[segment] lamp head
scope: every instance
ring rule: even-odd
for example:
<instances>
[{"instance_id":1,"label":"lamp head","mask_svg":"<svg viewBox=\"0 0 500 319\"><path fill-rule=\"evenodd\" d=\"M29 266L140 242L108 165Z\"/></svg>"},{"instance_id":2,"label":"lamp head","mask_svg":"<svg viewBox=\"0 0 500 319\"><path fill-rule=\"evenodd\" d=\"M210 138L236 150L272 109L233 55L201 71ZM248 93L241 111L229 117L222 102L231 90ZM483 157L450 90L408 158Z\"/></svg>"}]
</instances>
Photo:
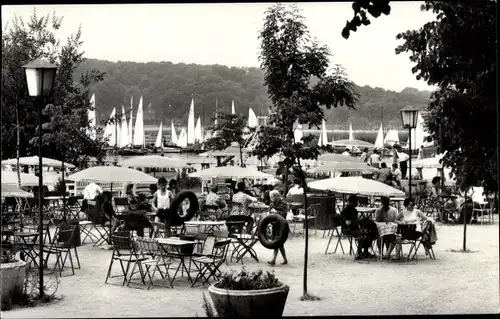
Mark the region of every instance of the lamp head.
<instances>
[{"instance_id":1,"label":"lamp head","mask_svg":"<svg viewBox=\"0 0 500 319\"><path fill-rule=\"evenodd\" d=\"M28 92L30 96L34 97L45 96L50 96L52 92L53 85L57 69L57 65L48 62L41 59L36 59L22 66L25 70L28 88Z\"/></svg>"}]
</instances>

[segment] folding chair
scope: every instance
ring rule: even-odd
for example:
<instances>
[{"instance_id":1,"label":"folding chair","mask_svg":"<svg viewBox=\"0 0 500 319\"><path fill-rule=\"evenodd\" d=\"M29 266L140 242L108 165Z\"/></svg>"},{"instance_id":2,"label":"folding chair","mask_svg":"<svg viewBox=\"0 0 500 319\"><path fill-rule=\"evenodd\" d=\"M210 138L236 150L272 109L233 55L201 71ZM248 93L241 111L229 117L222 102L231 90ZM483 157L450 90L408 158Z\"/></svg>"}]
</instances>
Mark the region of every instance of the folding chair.
<instances>
[{"instance_id":1,"label":"folding chair","mask_svg":"<svg viewBox=\"0 0 500 319\"><path fill-rule=\"evenodd\" d=\"M333 253L334 255L337 251L339 244L343 254L345 254L342 243L342 239L347 239L349 243L349 255L355 254L353 245L354 247L357 243L353 240L355 237L351 235L344 234L342 230L339 233L338 227L342 227L343 223L341 216L339 214L335 214L333 218L333 229L330 236L325 252L325 254L328 254L328 250L330 245L333 238L333 237L337 237L337 240L335 248Z\"/></svg>"},{"instance_id":2,"label":"folding chair","mask_svg":"<svg viewBox=\"0 0 500 319\"><path fill-rule=\"evenodd\" d=\"M307 210L308 224L311 222L314 224L314 235L317 235L317 218L318 212L320 208L320 204L318 203L319 204L314 204L309 206Z\"/></svg>"},{"instance_id":3,"label":"folding chair","mask_svg":"<svg viewBox=\"0 0 500 319\"><path fill-rule=\"evenodd\" d=\"M101 215L100 202L96 200L96 204L94 207L90 206L84 212L87 216L88 221L80 221L80 227L81 231L85 236L82 241L82 245L88 237L94 242L93 246L95 247L103 244L108 241L110 231L110 227L106 224L106 220ZM95 234L91 231L94 230L98 234Z\"/></svg>"},{"instance_id":4,"label":"folding chair","mask_svg":"<svg viewBox=\"0 0 500 319\"><path fill-rule=\"evenodd\" d=\"M396 244L401 246L401 254L403 254L402 245L410 245L410 250L407 256L407 260L412 260L416 257L417 249L417 243L420 238L421 234L415 230L417 225L413 224L399 224L398 227L397 233L402 236L396 240ZM412 258L410 258L412 254L414 248L415 250Z\"/></svg>"},{"instance_id":5,"label":"folding chair","mask_svg":"<svg viewBox=\"0 0 500 319\"><path fill-rule=\"evenodd\" d=\"M154 222L154 221L150 223L153 227L154 232L153 233L153 238L165 238L167 237L167 233L165 224L161 222Z\"/></svg>"},{"instance_id":6,"label":"folding chair","mask_svg":"<svg viewBox=\"0 0 500 319\"><path fill-rule=\"evenodd\" d=\"M124 197L122 198L114 198L114 205L116 209L116 212L121 212L130 210L130 206L128 200L128 198Z\"/></svg>"},{"instance_id":7,"label":"folding chair","mask_svg":"<svg viewBox=\"0 0 500 319\"><path fill-rule=\"evenodd\" d=\"M211 254L203 255L198 255L192 258L193 263L197 269L198 273L191 286L192 287L198 282L204 280L201 285L210 284L209 279L212 278L216 281L219 280L221 275L220 266L226 261L228 249L231 242L230 238L225 240L215 242Z\"/></svg>"},{"instance_id":8,"label":"folding chair","mask_svg":"<svg viewBox=\"0 0 500 319\"><path fill-rule=\"evenodd\" d=\"M414 253L411 259L417 258L416 257L416 255L418 250L421 245L424 246L424 247L426 251L426 255L429 255L430 258L434 260L436 259L435 254L432 247L433 243L430 239L430 231L433 226L432 222L428 221L426 221L423 226L422 229L422 233L421 237L416 240L418 244L416 245ZM411 249L409 255L410 255L412 251Z\"/></svg>"},{"instance_id":9,"label":"folding chair","mask_svg":"<svg viewBox=\"0 0 500 319\"><path fill-rule=\"evenodd\" d=\"M72 256L71 249L74 249L75 255L77 259L78 264L78 268L80 268L79 260L74 238L76 234L76 224L71 224L61 223L56 230L53 242L43 247L43 252L46 256L44 261L44 265L47 266L48 260L51 255L56 255L56 262L53 271L55 272L57 266L61 277L68 255L71 266L72 271L72 275L74 275L74 266ZM64 255L64 260L63 257L63 253Z\"/></svg>"},{"instance_id":10,"label":"folding chair","mask_svg":"<svg viewBox=\"0 0 500 319\"><path fill-rule=\"evenodd\" d=\"M169 274L169 268L172 263L171 258L167 256L161 248L156 240L154 239L142 237L135 237L133 242L139 258L134 264L129 277L127 285L129 288L133 275L137 273L135 270L137 266L141 275L141 282L145 285L146 274L149 279L147 286L148 291L153 286L154 276L157 269L159 272L163 279L167 281L170 288L173 288L172 280ZM164 275L160 267L164 267L165 275Z\"/></svg>"},{"instance_id":11,"label":"folding chair","mask_svg":"<svg viewBox=\"0 0 500 319\"><path fill-rule=\"evenodd\" d=\"M130 267L131 264L141 260L137 254L134 247L129 231L119 231L114 233L111 237L113 248L111 259L105 282L107 284L109 278L124 277L122 284L123 287L127 282L127 278ZM122 275L111 276L112 267L115 261L117 261L120 263L120 267L122 271ZM127 263L125 268L124 263Z\"/></svg>"},{"instance_id":12,"label":"folding chair","mask_svg":"<svg viewBox=\"0 0 500 319\"><path fill-rule=\"evenodd\" d=\"M69 212L74 219L79 220L79 214L81 211L82 207L79 203L78 201L78 197L74 196L71 196L67 198L66 207L69 211Z\"/></svg>"}]
</instances>

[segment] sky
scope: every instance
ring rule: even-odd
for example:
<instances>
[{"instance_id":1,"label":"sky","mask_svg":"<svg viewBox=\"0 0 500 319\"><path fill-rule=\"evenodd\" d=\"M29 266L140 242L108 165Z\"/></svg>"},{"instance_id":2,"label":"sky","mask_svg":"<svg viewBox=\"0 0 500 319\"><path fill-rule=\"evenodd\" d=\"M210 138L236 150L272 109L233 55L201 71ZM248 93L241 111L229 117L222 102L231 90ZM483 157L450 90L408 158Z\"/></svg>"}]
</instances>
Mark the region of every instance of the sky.
<instances>
[{"instance_id":1,"label":"sky","mask_svg":"<svg viewBox=\"0 0 500 319\"><path fill-rule=\"evenodd\" d=\"M2 28L16 15L27 21L35 8L38 16L54 13L64 17L61 29L57 34L62 42L81 25L85 57L113 61L134 61L138 62L169 61L176 63L217 64L244 67L256 67L260 65L258 58L260 52L258 34L263 25L264 12L273 3L211 3L207 4L159 4L57 5L26 5L2 6ZM362 26L346 40L340 34L347 20L353 17L352 2L334 3L298 3L310 32L319 42L328 46L331 51L330 64L341 64L347 71L349 78L357 84L399 91L409 86L422 90L432 90L424 81L417 81L411 69L414 65L407 54L395 55L395 48L404 42L395 39L398 33L419 28L435 16L431 13L420 11L421 2L391 2L391 15L383 15L376 19L370 17L372 23L368 26Z\"/></svg>"}]
</instances>

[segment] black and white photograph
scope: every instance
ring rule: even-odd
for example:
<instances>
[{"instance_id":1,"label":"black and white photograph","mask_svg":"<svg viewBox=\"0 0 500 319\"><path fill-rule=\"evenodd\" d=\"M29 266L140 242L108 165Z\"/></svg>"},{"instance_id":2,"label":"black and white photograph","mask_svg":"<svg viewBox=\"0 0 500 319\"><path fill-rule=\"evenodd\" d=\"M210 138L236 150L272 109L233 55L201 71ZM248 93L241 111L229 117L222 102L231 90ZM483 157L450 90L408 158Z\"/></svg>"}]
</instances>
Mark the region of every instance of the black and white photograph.
<instances>
[{"instance_id":1,"label":"black and white photograph","mask_svg":"<svg viewBox=\"0 0 500 319\"><path fill-rule=\"evenodd\" d=\"M352 0L335 2L269 2L26 4L2 5L1 148L1 271L1 318L248 317L494 314L500 313L499 206L499 125L497 57L497 0L418 1Z\"/></svg>"}]
</instances>

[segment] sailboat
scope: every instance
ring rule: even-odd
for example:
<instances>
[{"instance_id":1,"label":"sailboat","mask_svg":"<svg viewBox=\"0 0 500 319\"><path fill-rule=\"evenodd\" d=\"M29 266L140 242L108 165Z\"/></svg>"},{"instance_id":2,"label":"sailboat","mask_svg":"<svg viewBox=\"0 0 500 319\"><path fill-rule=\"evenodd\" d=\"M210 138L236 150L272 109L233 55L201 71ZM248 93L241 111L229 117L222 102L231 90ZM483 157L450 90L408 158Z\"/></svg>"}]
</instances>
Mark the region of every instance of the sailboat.
<instances>
[{"instance_id":1,"label":"sailboat","mask_svg":"<svg viewBox=\"0 0 500 319\"><path fill-rule=\"evenodd\" d=\"M93 94L90 100L91 107L92 108L88 110L88 119L90 128L88 129L87 130L87 134L92 140L96 140L97 136L96 118L95 103L95 94Z\"/></svg>"},{"instance_id":2,"label":"sailboat","mask_svg":"<svg viewBox=\"0 0 500 319\"><path fill-rule=\"evenodd\" d=\"M137 113L134 131L133 145L136 146L143 147L145 146L143 121L143 97L141 96Z\"/></svg>"},{"instance_id":3,"label":"sailboat","mask_svg":"<svg viewBox=\"0 0 500 319\"><path fill-rule=\"evenodd\" d=\"M383 148L384 146L383 130L382 123L381 125L375 141L375 147L378 148Z\"/></svg>"},{"instance_id":4,"label":"sailboat","mask_svg":"<svg viewBox=\"0 0 500 319\"><path fill-rule=\"evenodd\" d=\"M295 143L302 143L301 138L302 140L303 135L302 126L300 123L296 128L294 132L294 139Z\"/></svg>"},{"instance_id":5,"label":"sailboat","mask_svg":"<svg viewBox=\"0 0 500 319\"><path fill-rule=\"evenodd\" d=\"M155 148L156 147L158 148L163 147L163 130L162 123L161 121L158 133L155 144Z\"/></svg>"},{"instance_id":6,"label":"sailboat","mask_svg":"<svg viewBox=\"0 0 500 319\"><path fill-rule=\"evenodd\" d=\"M177 142L177 146L183 148L187 147L188 143L187 141L188 139L187 134L185 130L186 129L182 129L182 130L178 137Z\"/></svg>"},{"instance_id":7,"label":"sailboat","mask_svg":"<svg viewBox=\"0 0 500 319\"><path fill-rule=\"evenodd\" d=\"M234 114L235 114L235 109L234 100L232 100L232 108L231 113Z\"/></svg>"},{"instance_id":8,"label":"sailboat","mask_svg":"<svg viewBox=\"0 0 500 319\"><path fill-rule=\"evenodd\" d=\"M115 127L116 123L111 122L115 118L116 108L113 108L113 110L111 113L105 128L103 135L104 138L108 138L108 142L107 142L109 146L115 146L116 136L116 132Z\"/></svg>"},{"instance_id":9,"label":"sailboat","mask_svg":"<svg viewBox=\"0 0 500 319\"><path fill-rule=\"evenodd\" d=\"M352 127L352 123L350 123L349 128L349 141L355 140L354 139L354 133Z\"/></svg>"},{"instance_id":10,"label":"sailboat","mask_svg":"<svg viewBox=\"0 0 500 319\"><path fill-rule=\"evenodd\" d=\"M128 135L129 131L128 129L126 115L124 106L122 106L122 120L120 133L119 146L121 148L123 148L129 145L130 144Z\"/></svg>"},{"instance_id":11,"label":"sailboat","mask_svg":"<svg viewBox=\"0 0 500 319\"><path fill-rule=\"evenodd\" d=\"M177 140L178 140L176 132L173 121L171 121L171 144L177 145Z\"/></svg>"},{"instance_id":12,"label":"sailboat","mask_svg":"<svg viewBox=\"0 0 500 319\"><path fill-rule=\"evenodd\" d=\"M194 105L194 99L192 99L190 107L190 109L188 117L187 138L187 144L194 144L195 142L195 124Z\"/></svg>"},{"instance_id":13,"label":"sailboat","mask_svg":"<svg viewBox=\"0 0 500 319\"><path fill-rule=\"evenodd\" d=\"M409 147L410 138L411 138L411 146L413 150L418 150L421 146L426 147L433 146L433 142L430 142L424 141L430 134L424 130L424 120L420 112L419 112L418 116L418 120L416 128L411 131L411 136L408 140L407 144L405 148Z\"/></svg>"},{"instance_id":14,"label":"sailboat","mask_svg":"<svg viewBox=\"0 0 500 319\"><path fill-rule=\"evenodd\" d=\"M201 125L201 121L200 116L197 120L196 125L194 130L195 142L197 142L201 143L203 140Z\"/></svg>"},{"instance_id":15,"label":"sailboat","mask_svg":"<svg viewBox=\"0 0 500 319\"><path fill-rule=\"evenodd\" d=\"M128 136L130 144L132 144L133 140L133 96L131 96L131 103L130 114L130 118L128 128L129 128L129 132Z\"/></svg>"},{"instance_id":16,"label":"sailboat","mask_svg":"<svg viewBox=\"0 0 500 319\"><path fill-rule=\"evenodd\" d=\"M322 141L323 145L328 145L328 137L326 127L326 123L324 119L322 121L322 133L321 131L322 137Z\"/></svg>"}]
</instances>

